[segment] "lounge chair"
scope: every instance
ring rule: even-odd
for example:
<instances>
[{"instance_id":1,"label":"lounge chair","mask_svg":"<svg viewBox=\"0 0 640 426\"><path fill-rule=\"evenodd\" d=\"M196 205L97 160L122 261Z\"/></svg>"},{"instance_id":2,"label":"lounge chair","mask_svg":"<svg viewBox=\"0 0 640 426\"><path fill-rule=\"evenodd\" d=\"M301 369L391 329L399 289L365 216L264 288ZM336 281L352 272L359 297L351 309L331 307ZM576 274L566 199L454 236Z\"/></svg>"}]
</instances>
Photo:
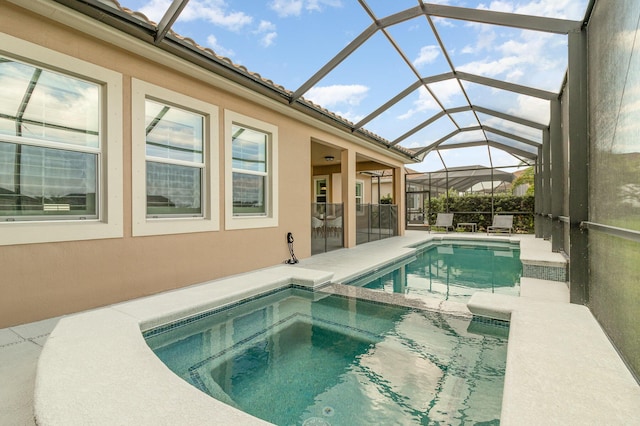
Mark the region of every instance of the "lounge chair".
<instances>
[{"instance_id":1,"label":"lounge chair","mask_svg":"<svg viewBox=\"0 0 640 426\"><path fill-rule=\"evenodd\" d=\"M495 215L493 219L493 224L487 227L487 236L490 233L507 233L511 236L513 229L513 215Z\"/></svg>"},{"instance_id":2,"label":"lounge chair","mask_svg":"<svg viewBox=\"0 0 640 426\"><path fill-rule=\"evenodd\" d=\"M429 233L435 227L440 228L444 228L447 233L449 229L453 230L453 213L438 213L436 221L433 225L430 226Z\"/></svg>"}]
</instances>

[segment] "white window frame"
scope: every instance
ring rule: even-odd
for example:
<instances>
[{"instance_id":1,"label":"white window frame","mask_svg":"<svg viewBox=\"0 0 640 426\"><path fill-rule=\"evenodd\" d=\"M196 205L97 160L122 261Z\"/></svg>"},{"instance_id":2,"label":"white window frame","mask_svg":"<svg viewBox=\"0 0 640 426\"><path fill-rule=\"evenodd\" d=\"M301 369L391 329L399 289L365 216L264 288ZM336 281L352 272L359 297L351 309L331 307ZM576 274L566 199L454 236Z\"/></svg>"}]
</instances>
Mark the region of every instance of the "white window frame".
<instances>
[{"instance_id":1,"label":"white window frame","mask_svg":"<svg viewBox=\"0 0 640 426\"><path fill-rule=\"evenodd\" d=\"M133 78L132 83L132 219L132 236L142 236L219 231L219 175L218 107L203 101L188 96L144 81ZM145 101L148 99L154 100L198 113L204 116L205 120L204 136L205 140L203 159L205 163L202 177L202 216L194 217L177 217L163 216L156 218L147 218L146 168Z\"/></svg>"},{"instance_id":2,"label":"white window frame","mask_svg":"<svg viewBox=\"0 0 640 426\"><path fill-rule=\"evenodd\" d=\"M365 196L364 192L365 188L365 185L363 180L356 180L356 196L355 201L356 213L359 215L364 215L365 211L364 207L365 203ZM359 197L357 194L357 188L361 186L361 194ZM358 200L360 200L360 203L358 203Z\"/></svg>"},{"instance_id":3,"label":"white window frame","mask_svg":"<svg viewBox=\"0 0 640 426\"><path fill-rule=\"evenodd\" d=\"M0 53L35 66L99 84L101 88L100 149L98 156L98 204L97 219L89 219L14 221L0 221L0 245L7 245L118 238L123 237L123 186L122 163L123 123L122 125L123 83L122 74L5 34L0 32Z\"/></svg>"},{"instance_id":4,"label":"white window frame","mask_svg":"<svg viewBox=\"0 0 640 426\"><path fill-rule=\"evenodd\" d=\"M318 198L321 194L318 193L318 182L321 181L325 181L325 203L329 203L329 175L321 175L317 176L314 176L313 180L314 190L313 188L314 194L314 203L318 203L319 204Z\"/></svg>"},{"instance_id":5,"label":"white window frame","mask_svg":"<svg viewBox=\"0 0 640 426\"><path fill-rule=\"evenodd\" d=\"M224 113L225 163L225 230L273 227L278 227L278 126L226 109ZM266 215L253 215L233 216L233 174L232 151L232 128L234 124L269 134L270 136L267 149L267 170L265 194L266 210Z\"/></svg>"}]
</instances>

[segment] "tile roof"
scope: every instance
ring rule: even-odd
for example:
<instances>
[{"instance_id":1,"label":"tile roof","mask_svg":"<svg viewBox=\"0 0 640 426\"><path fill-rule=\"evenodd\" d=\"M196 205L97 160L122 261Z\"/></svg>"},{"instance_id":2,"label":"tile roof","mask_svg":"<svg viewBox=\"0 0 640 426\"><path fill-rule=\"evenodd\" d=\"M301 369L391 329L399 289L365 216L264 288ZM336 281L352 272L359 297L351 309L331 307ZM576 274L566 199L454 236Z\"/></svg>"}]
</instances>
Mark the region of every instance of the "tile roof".
<instances>
[{"instance_id":1,"label":"tile roof","mask_svg":"<svg viewBox=\"0 0 640 426\"><path fill-rule=\"evenodd\" d=\"M191 38L180 35L170 28L167 33L171 37L194 48L201 53L209 58L225 64L237 72L253 79L261 82L271 88L284 94L292 100L294 92L276 83L269 79L262 77L259 73L251 71L244 66L234 63L230 58L219 55L212 49L201 45ZM370 140L379 143L408 157L414 158L416 154L414 150L397 145L392 147L388 140L374 133L363 128L355 129L354 123L339 115L301 96L298 102L334 120L348 128L351 133L358 133ZM143 22L157 29L158 24L147 17L144 13L124 7L116 0L99 0L104 4L125 13L131 17Z\"/></svg>"}]
</instances>

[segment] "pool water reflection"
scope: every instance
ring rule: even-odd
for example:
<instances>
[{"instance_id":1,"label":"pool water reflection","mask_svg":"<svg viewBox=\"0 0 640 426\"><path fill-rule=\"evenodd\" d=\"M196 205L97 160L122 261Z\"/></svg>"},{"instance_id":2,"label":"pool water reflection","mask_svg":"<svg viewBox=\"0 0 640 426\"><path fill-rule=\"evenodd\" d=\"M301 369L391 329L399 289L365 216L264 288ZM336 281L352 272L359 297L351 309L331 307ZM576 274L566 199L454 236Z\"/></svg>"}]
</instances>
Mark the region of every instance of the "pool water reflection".
<instances>
[{"instance_id":1,"label":"pool water reflection","mask_svg":"<svg viewBox=\"0 0 640 426\"><path fill-rule=\"evenodd\" d=\"M379 303L348 297L290 288L225 309L191 322L145 333L148 344L169 368L189 383L223 402L277 425L462 424L498 425L502 400L508 329L477 322L469 318Z\"/></svg>"},{"instance_id":2,"label":"pool water reflection","mask_svg":"<svg viewBox=\"0 0 640 426\"><path fill-rule=\"evenodd\" d=\"M443 242L429 244L418 249L415 257L388 266L376 272L345 283L349 285L364 287L369 289L418 296L435 297L441 299L466 303L475 291L485 291L515 295L519 295L519 283L522 272L519 246L510 243L458 242Z\"/></svg>"}]
</instances>

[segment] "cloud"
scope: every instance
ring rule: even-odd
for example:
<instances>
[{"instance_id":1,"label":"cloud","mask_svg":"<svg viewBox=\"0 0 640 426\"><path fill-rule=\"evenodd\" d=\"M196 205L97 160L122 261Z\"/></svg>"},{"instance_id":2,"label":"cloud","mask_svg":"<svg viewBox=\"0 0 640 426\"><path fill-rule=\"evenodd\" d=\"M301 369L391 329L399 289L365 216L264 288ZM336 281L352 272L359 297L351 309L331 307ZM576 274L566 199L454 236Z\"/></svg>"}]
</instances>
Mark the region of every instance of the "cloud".
<instances>
[{"instance_id":1,"label":"cloud","mask_svg":"<svg viewBox=\"0 0 640 426\"><path fill-rule=\"evenodd\" d=\"M397 117L400 120L405 120L410 118L417 113L430 110L436 110L440 108L428 91L424 87L420 87L418 91L418 99L413 102L413 107L406 112L407 113L402 114Z\"/></svg>"},{"instance_id":2,"label":"cloud","mask_svg":"<svg viewBox=\"0 0 640 426\"><path fill-rule=\"evenodd\" d=\"M324 6L333 7L342 7L342 3L341 0L273 0L269 5L270 8L277 13L279 17L300 16L304 10L311 12L321 12Z\"/></svg>"},{"instance_id":3,"label":"cloud","mask_svg":"<svg viewBox=\"0 0 640 426\"><path fill-rule=\"evenodd\" d=\"M258 27L257 32L262 32L275 31L276 27L276 25L269 21L261 20Z\"/></svg>"},{"instance_id":4,"label":"cloud","mask_svg":"<svg viewBox=\"0 0 640 426\"><path fill-rule=\"evenodd\" d=\"M236 54L232 49L228 49L222 46L214 35L209 35L206 40L207 46L214 50L215 53L222 56L231 58Z\"/></svg>"},{"instance_id":5,"label":"cloud","mask_svg":"<svg viewBox=\"0 0 640 426\"><path fill-rule=\"evenodd\" d=\"M185 22L189 22L201 20L233 32L240 32L255 22L253 17L241 11L232 11L224 0L191 0L180 15L179 20ZM251 33L258 36L258 43L264 47L273 45L277 37L276 24L262 19ZM161 20L164 13L170 6L172 0L150 0L140 10L148 17L157 22ZM207 45L220 55L230 57L235 55L234 51L226 48L220 44L216 36L210 35L206 41ZM288 3L284 0L275 0L279 3Z\"/></svg>"},{"instance_id":6,"label":"cloud","mask_svg":"<svg viewBox=\"0 0 640 426\"><path fill-rule=\"evenodd\" d=\"M227 11L227 6L225 2L221 0L192 0L187 5L180 18L188 21L191 20L203 19L213 24L227 29L233 31L239 31L246 26L253 22L253 18L243 12Z\"/></svg>"},{"instance_id":7,"label":"cloud","mask_svg":"<svg viewBox=\"0 0 640 426\"><path fill-rule=\"evenodd\" d=\"M433 16L435 17L432 17L432 20L436 26L437 27L447 27L452 28L456 27L456 21L452 19L447 18L437 17Z\"/></svg>"},{"instance_id":8,"label":"cloud","mask_svg":"<svg viewBox=\"0 0 640 426\"><path fill-rule=\"evenodd\" d=\"M342 7L342 3L341 0L307 0L305 8L309 11L322 11L323 6L336 7Z\"/></svg>"},{"instance_id":9,"label":"cloud","mask_svg":"<svg viewBox=\"0 0 640 426\"><path fill-rule=\"evenodd\" d=\"M496 30L499 27L483 24L471 23L467 25L477 30L477 42L473 45L468 45L461 51L466 54L475 54L486 53L485 57L478 57L472 61L456 67L456 69L480 75L505 79L512 82L521 82L526 76L530 85L549 90L557 90L553 86L558 83L558 75L564 72L566 65L564 52L566 52L566 37L541 32L509 29ZM517 1L495 0L488 3L480 3L477 9L490 10L500 12L570 19L580 19L584 9L586 0L543 0Z\"/></svg>"},{"instance_id":10,"label":"cloud","mask_svg":"<svg viewBox=\"0 0 640 426\"><path fill-rule=\"evenodd\" d=\"M558 38L553 35L521 31L516 39L509 39L501 44L497 43L487 48L487 56L456 67L457 70L495 78L502 78L512 82L519 82L527 75L535 74L533 80L545 88L551 90L556 90L547 86L558 79L552 76L563 73L565 65L564 58L558 57L556 47L567 40ZM476 53L474 49L466 49L465 53Z\"/></svg>"},{"instance_id":11,"label":"cloud","mask_svg":"<svg viewBox=\"0 0 640 426\"><path fill-rule=\"evenodd\" d=\"M518 135L529 139L536 142L542 142L542 131L537 129L495 117L491 116L487 116L487 118L481 119L483 125L496 129L505 131L514 135Z\"/></svg>"},{"instance_id":12,"label":"cloud","mask_svg":"<svg viewBox=\"0 0 640 426\"><path fill-rule=\"evenodd\" d=\"M142 13L154 22L159 23L164 13L169 7L171 3L171 0L152 0L137 10Z\"/></svg>"},{"instance_id":13,"label":"cloud","mask_svg":"<svg viewBox=\"0 0 640 426\"><path fill-rule=\"evenodd\" d=\"M266 34L260 39L260 44L265 47L267 47L271 46L274 42L275 38L277 37L277 33L275 32L270 32Z\"/></svg>"},{"instance_id":14,"label":"cloud","mask_svg":"<svg viewBox=\"0 0 640 426\"><path fill-rule=\"evenodd\" d=\"M180 15L179 20L186 22L200 20L204 20L221 27L234 31L239 31L244 27L252 23L254 18L242 12L232 11L228 11L228 5L222 0L191 0L187 5ZM165 12L171 4L171 0L151 0L139 10L155 22L159 22Z\"/></svg>"},{"instance_id":15,"label":"cloud","mask_svg":"<svg viewBox=\"0 0 640 426\"><path fill-rule=\"evenodd\" d=\"M578 20L582 19L584 13L586 1L566 0L536 0L513 4L513 1L495 0L490 2L488 6L484 3L478 4L478 9L497 11L501 12L550 17L561 19L569 19Z\"/></svg>"},{"instance_id":16,"label":"cloud","mask_svg":"<svg viewBox=\"0 0 640 426\"><path fill-rule=\"evenodd\" d=\"M503 1L497 0L491 2L488 6L483 3L480 3L477 8L483 10L490 10L499 12L512 13L514 12L514 5L509 1Z\"/></svg>"},{"instance_id":17,"label":"cloud","mask_svg":"<svg viewBox=\"0 0 640 426\"><path fill-rule=\"evenodd\" d=\"M436 58L440 55L440 50L439 46L435 45L429 45L422 47L418 56L413 62L413 66L414 65L419 68L424 65L434 62Z\"/></svg>"},{"instance_id":18,"label":"cloud","mask_svg":"<svg viewBox=\"0 0 640 426\"><path fill-rule=\"evenodd\" d=\"M517 95L517 106L509 110L508 113L512 115L525 118L541 124L548 124L550 120L550 110L549 101L537 98L533 98L525 95Z\"/></svg>"},{"instance_id":19,"label":"cloud","mask_svg":"<svg viewBox=\"0 0 640 426\"><path fill-rule=\"evenodd\" d=\"M475 24L469 25L473 27L479 28L479 33L476 39L475 45L467 45L462 49L462 53L471 54L475 54L492 49L496 38L496 34L494 30L491 26L484 24Z\"/></svg>"},{"instance_id":20,"label":"cloud","mask_svg":"<svg viewBox=\"0 0 640 426\"><path fill-rule=\"evenodd\" d=\"M405 120L410 118L415 114L427 111L438 111L442 109L428 91L423 87L418 88L418 99L413 102L413 107L405 113L398 116L398 120ZM446 105L448 103L456 96L461 94L460 87L456 80L451 79L436 83L430 84L429 87L440 102Z\"/></svg>"},{"instance_id":21,"label":"cloud","mask_svg":"<svg viewBox=\"0 0 640 426\"><path fill-rule=\"evenodd\" d=\"M433 92L435 96L439 99L441 103L446 104L450 103L455 96L461 96L462 94L458 81L454 79L442 81L428 85Z\"/></svg>"},{"instance_id":22,"label":"cloud","mask_svg":"<svg viewBox=\"0 0 640 426\"><path fill-rule=\"evenodd\" d=\"M257 29L253 33L258 35L261 37L259 42L263 47L267 47L271 46L274 42L277 36L276 25L269 21L261 20Z\"/></svg>"},{"instance_id":23,"label":"cloud","mask_svg":"<svg viewBox=\"0 0 640 426\"><path fill-rule=\"evenodd\" d=\"M558 18L559 19L571 19L578 20L582 19L585 9L585 4L581 2L573 0L537 0L517 6L514 11L515 13L529 15L534 15Z\"/></svg>"},{"instance_id":24,"label":"cloud","mask_svg":"<svg viewBox=\"0 0 640 426\"><path fill-rule=\"evenodd\" d=\"M351 110L347 110L349 111L334 111L335 114L353 123L356 123L363 119L366 116L363 114L359 114Z\"/></svg>"},{"instance_id":25,"label":"cloud","mask_svg":"<svg viewBox=\"0 0 640 426\"><path fill-rule=\"evenodd\" d=\"M353 85L335 85L320 87L315 87L309 90L304 96L307 99L326 108L330 108L341 105L357 106L367 95L369 91L369 87L362 85L355 84Z\"/></svg>"},{"instance_id":26,"label":"cloud","mask_svg":"<svg viewBox=\"0 0 640 426\"><path fill-rule=\"evenodd\" d=\"M303 0L275 0L270 3L270 8L276 12L280 17L297 16L301 14L303 7Z\"/></svg>"},{"instance_id":27,"label":"cloud","mask_svg":"<svg viewBox=\"0 0 640 426\"><path fill-rule=\"evenodd\" d=\"M228 11L228 5L222 0L191 0L187 5L180 15L179 20L186 22L200 20L204 20L218 26L234 31L239 31L246 26L253 22L253 18L243 12L235 11ZM151 19L157 22L161 20L162 16L171 4L171 0L152 0L139 10Z\"/></svg>"},{"instance_id":28,"label":"cloud","mask_svg":"<svg viewBox=\"0 0 640 426\"><path fill-rule=\"evenodd\" d=\"M521 60L516 57L506 57L493 60L487 59L471 62L457 68L457 70L483 76L494 77L508 73L514 66L520 64Z\"/></svg>"},{"instance_id":29,"label":"cloud","mask_svg":"<svg viewBox=\"0 0 640 426\"><path fill-rule=\"evenodd\" d=\"M525 72L520 68L512 70L508 73L506 77L508 81L519 81L525 74Z\"/></svg>"},{"instance_id":30,"label":"cloud","mask_svg":"<svg viewBox=\"0 0 640 426\"><path fill-rule=\"evenodd\" d=\"M357 107L367 95L370 89L369 87L357 84L351 85L334 85L322 87L315 87L309 90L304 96L307 99L330 110L337 115L352 122L357 122L364 118L363 114L355 111L352 107Z\"/></svg>"}]
</instances>

